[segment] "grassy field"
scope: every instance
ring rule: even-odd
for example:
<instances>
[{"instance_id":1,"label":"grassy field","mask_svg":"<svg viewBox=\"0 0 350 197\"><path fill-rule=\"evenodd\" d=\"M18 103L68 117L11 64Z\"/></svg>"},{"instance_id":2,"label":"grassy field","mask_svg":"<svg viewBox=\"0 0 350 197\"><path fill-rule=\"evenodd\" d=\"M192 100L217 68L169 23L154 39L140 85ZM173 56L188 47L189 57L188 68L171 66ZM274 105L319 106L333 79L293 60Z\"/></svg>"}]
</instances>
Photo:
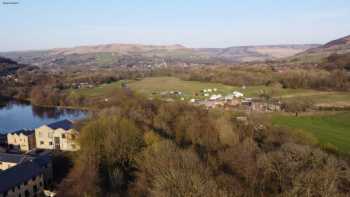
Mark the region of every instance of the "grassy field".
<instances>
[{"instance_id":1,"label":"grassy field","mask_svg":"<svg viewBox=\"0 0 350 197\"><path fill-rule=\"evenodd\" d=\"M329 144L337 148L341 152L346 153L350 153L350 112L340 112L333 114L313 115L309 115L301 116L297 117L289 115L276 115L272 117L272 121L274 125L285 126L290 128L299 129L303 131L308 132L314 135L319 141L321 145L325 145Z\"/></svg>"},{"instance_id":2,"label":"grassy field","mask_svg":"<svg viewBox=\"0 0 350 197\"><path fill-rule=\"evenodd\" d=\"M71 93L77 94L88 97L102 97L108 95L109 95L118 88L121 88L121 83L122 85L123 81L119 81L117 82L112 83L108 84L104 84L93 88L84 88L75 90L71 90Z\"/></svg>"},{"instance_id":3,"label":"grassy field","mask_svg":"<svg viewBox=\"0 0 350 197\"><path fill-rule=\"evenodd\" d=\"M188 97L192 97L195 93L199 93L201 90L211 88L209 89L217 88L219 93L225 95L231 93L236 90L242 92L247 97L257 97L264 92L271 95L276 98L288 99L292 99L302 97L309 97L316 100L322 101L326 101L330 97L339 100L345 100L350 99L350 93L330 92L313 90L305 89L286 89L267 86L248 86L244 88L235 86L230 86L217 83L202 82L192 81L186 81L173 77L155 77L151 78L147 78L137 81L129 81L129 87L134 90L147 95L152 95L152 93L158 93L166 91L181 91Z\"/></svg>"},{"instance_id":4,"label":"grassy field","mask_svg":"<svg viewBox=\"0 0 350 197\"><path fill-rule=\"evenodd\" d=\"M173 77L155 77L151 78L147 78L137 81L133 81L128 84L131 89L145 95L152 96L156 96L163 92L172 91L180 91L183 93L183 97L187 99L194 98L201 98L200 91L204 89L212 89L216 88L217 90L216 94L221 94L225 95L231 93L235 90L235 87L225 85L217 83L211 83L192 81L186 81ZM197 92L198 96L195 96Z\"/></svg>"},{"instance_id":5,"label":"grassy field","mask_svg":"<svg viewBox=\"0 0 350 197\"><path fill-rule=\"evenodd\" d=\"M311 99L317 104L332 103L348 103L350 106L350 93L340 92L332 92L301 89L285 89L276 87L264 86L248 86L244 89L241 87L230 86L217 83L202 82L194 81L186 81L173 77L153 77L149 78L145 78L140 80L126 81L121 81L109 84L105 84L94 88L87 88L76 90L74 92L84 96L93 97L103 96L112 92L117 88L121 87L122 82L127 82L129 87L133 90L150 97L159 97L162 92L179 91L183 93L182 97L186 99L195 98L200 99L205 98L199 92L204 89L212 89L217 88L219 91L214 94L220 94L225 95L231 93L235 90L244 93L248 97L258 97L262 92L266 92L276 98L281 98L285 100L292 99L306 98Z\"/></svg>"}]
</instances>

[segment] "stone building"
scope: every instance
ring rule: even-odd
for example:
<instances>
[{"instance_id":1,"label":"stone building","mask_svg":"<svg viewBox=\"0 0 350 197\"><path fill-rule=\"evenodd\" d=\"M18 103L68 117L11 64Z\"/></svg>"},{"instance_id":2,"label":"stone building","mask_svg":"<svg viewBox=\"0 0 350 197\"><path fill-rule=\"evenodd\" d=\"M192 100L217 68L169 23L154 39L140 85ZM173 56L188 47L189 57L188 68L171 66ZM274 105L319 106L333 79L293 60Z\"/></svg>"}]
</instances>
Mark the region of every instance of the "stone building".
<instances>
[{"instance_id":1,"label":"stone building","mask_svg":"<svg viewBox=\"0 0 350 197\"><path fill-rule=\"evenodd\" d=\"M65 151L75 151L79 149L79 147L76 142L76 139L78 135L78 132L73 128L73 124L71 121L67 120L62 120L64 121L61 121L46 125L44 125L36 129L35 128L36 147L39 149L60 150Z\"/></svg>"},{"instance_id":2,"label":"stone building","mask_svg":"<svg viewBox=\"0 0 350 197\"><path fill-rule=\"evenodd\" d=\"M26 152L34 148L35 148L35 131L33 130L21 130L17 131L10 133L7 134L7 142L8 146L12 149L16 149L23 152Z\"/></svg>"},{"instance_id":3,"label":"stone building","mask_svg":"<svg viewBox=\"0 0 350 197\"><path fill-rule=\"evenodd\" d=\"M52 180L52 172L51 155L47 152L45 152L40 154L33 157L33 156L22 155L24 159L17 163L12 167L0 172L0 197L31 197L42 196L44 189Z\"/></svg>"}]
</instances>

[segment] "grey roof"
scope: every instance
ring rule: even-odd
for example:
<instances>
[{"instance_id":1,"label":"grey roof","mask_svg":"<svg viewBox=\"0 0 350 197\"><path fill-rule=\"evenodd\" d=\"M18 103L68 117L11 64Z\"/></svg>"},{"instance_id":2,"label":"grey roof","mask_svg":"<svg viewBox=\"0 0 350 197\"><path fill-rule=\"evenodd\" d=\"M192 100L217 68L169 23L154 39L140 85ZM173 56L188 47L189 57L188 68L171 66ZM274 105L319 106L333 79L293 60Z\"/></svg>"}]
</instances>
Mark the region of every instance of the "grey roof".
<instances>
[{"instance_id":1,"label":"grey roof","mask_svg":"<svg viewBox=\"0 0 350 197\"><path fill-rule=\"evenodd\" d=\"M0 153L0 162L16 163L20 163L24 161L32 158L33 157L29 157L25 155L17 154Z\"/></svg>"},{"instance_id":2,"label":"grey roof","mask_svg":"<svg viewBox=\"0 0 350 197\"><path fill-rule=\"evenodd\" d=\"M46 125L52 129L57 129L62 128L60 129L68 130L73 128L73 123L71 121L67 120L63 120L61 121L57 121L59 122L52 123L48 125Z\"/></svg>"},{"instance_id":3,"label":"grey roof","mask_svg":"<svg viewBox=\"0 0 350 197\"><path fill-rule=\"evenodd\" d=\"M51 155L49 152L45 152L41 154L40 154L36 157L31 160L27 160L11 168L4 171L0 172L0 193L6 192L12 188L17 186L39 175L43 174L43 173L45 169L44 167L51 161Z\"/></svg>"},{"instance_id":4,"label":"grey roof","mask_svg":"<svg viewBox=\"0 0 350 197\"><path fill-rule=\"evenodd\" d=\"M31 135L35 133L35 130L29 130L23 129L21 130L20 130L13 132L9 133L12 134L18 134L18 135L22 133L22 134L27 136L30 135Z\"/></svg>"},{"instance_id":5,"label":"grey roof","mask_svg":"<svg viewBox=\"0 0 350 197\"><path fill-rule=\"evenodd\" d=\"M24 182L29 180L43 173L43 168L39 166L36 162L27 161L19 165L13 167L0 173L0 193L6 192L12 188L17 186L23 183Z\"/></svg>"}]
</instances>

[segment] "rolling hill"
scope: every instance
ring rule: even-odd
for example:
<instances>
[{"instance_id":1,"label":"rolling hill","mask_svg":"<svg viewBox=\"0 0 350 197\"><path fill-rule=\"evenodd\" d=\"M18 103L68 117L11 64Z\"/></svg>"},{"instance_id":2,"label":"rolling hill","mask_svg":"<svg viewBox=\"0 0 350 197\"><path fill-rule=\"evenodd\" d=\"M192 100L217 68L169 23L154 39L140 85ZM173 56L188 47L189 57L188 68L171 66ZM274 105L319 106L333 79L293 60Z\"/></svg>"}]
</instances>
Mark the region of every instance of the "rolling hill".
<instances>
[{"instance_id":1,"label":"rolling hill","mask_svg":"<svg viewBox=\"0 0 350 197\"><path fill-rule=\"evenodd\" d=\"M314 47L318 47L320 45L281 45L259 46L251 46L220 48L188 48L181 45L151 45L129 44L108 44L106 45L82 46L70 48L65 48L37 51L8 52L4 53L0 53L0 55L13 59L21 63L36 65L42 67L53 67L90 66L125 67L143 67L147 68L151 66L161 67L170 65L183 66L202 64L228 64L242 62L274 60L291 56Z\"/></svg>"},{"instance_id":2,"label":"rolling hill","mask_svg":"<svg viewBox=\"0 0 350 197\"><path fill-rule=\"evenodd\" d=\"M343 56L348 57L350 54L350 35L345 37L331 41L321 46L309 49L290 58L294 60L295 61L307 63L331 63L333 60L333 56Z\"/></svg>"},{"instance_id":3,"label":"rolling hill","mask_svg":"<svg viewBox=\"0 0 350 197\"><path fill-rule=\"evenodd\" d=\"M243 46L224 48L219 48L215 49L211 48L205 49L194 49L197 51L210 57L219 58L228 60L232 60L240 62L260 61L271 60L276 60L276 59L289 57L307 50L316 47L321 46L316 44L306 44L304 45L277 45L255 46Z\"/></svg>"}]
</instances>

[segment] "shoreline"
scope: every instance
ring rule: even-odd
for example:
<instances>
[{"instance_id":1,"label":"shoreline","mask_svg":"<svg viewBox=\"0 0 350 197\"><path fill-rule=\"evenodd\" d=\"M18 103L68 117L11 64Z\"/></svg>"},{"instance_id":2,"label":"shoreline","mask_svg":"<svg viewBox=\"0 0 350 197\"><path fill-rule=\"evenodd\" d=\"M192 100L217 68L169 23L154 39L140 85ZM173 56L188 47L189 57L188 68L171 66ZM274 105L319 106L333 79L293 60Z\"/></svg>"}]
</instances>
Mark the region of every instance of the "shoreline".
<instances>
[{"instance_id":1,"label":"shoreline","mask_svg":"<svg viewBox=\"0 0 350 197\"><path fill-rule=\"evenodd\" d=\"M51 105L39 104L35 104L29 99L21 99L10 97L0 96L0 106L1 106L3 102L3 105L5 105L10 101L15 101L29 104L36 107L51 108L66 109L79 110L90 111L91 109L87 107L69 106Z\"/></svg>"},{"instance_id":2,"label":"shoreline","mask_svg":"<svg viewBox=\"0 0 350 197\"><path fill-rule=\"evenodd\" d=\"M88 117L92 110L88 108L79 107L71 106L59 106L41 105L37 105L33 104L27 100L10 98L6 98L2 97L0 100L0 108L1 114L6 115L0 120L0 124L4 123L4 127L0 126L0 137L7 134L17 130L26 129L32 129L44 124L47 124L65 119L76 121L83 120ZM21 118L17 120L12 120L11 116L12 112L12 108L17 109L15 107L26 108L25 112L23 111L25 115ZM28 123L18 124L17 125L16 121L19 122L24 121ZM46 115L47 113L50 114L54 113L54 116ZM7 118L11 119L7 125ZM77 112L78 114L74 113Z\"/></svg>"}]
</instances>

